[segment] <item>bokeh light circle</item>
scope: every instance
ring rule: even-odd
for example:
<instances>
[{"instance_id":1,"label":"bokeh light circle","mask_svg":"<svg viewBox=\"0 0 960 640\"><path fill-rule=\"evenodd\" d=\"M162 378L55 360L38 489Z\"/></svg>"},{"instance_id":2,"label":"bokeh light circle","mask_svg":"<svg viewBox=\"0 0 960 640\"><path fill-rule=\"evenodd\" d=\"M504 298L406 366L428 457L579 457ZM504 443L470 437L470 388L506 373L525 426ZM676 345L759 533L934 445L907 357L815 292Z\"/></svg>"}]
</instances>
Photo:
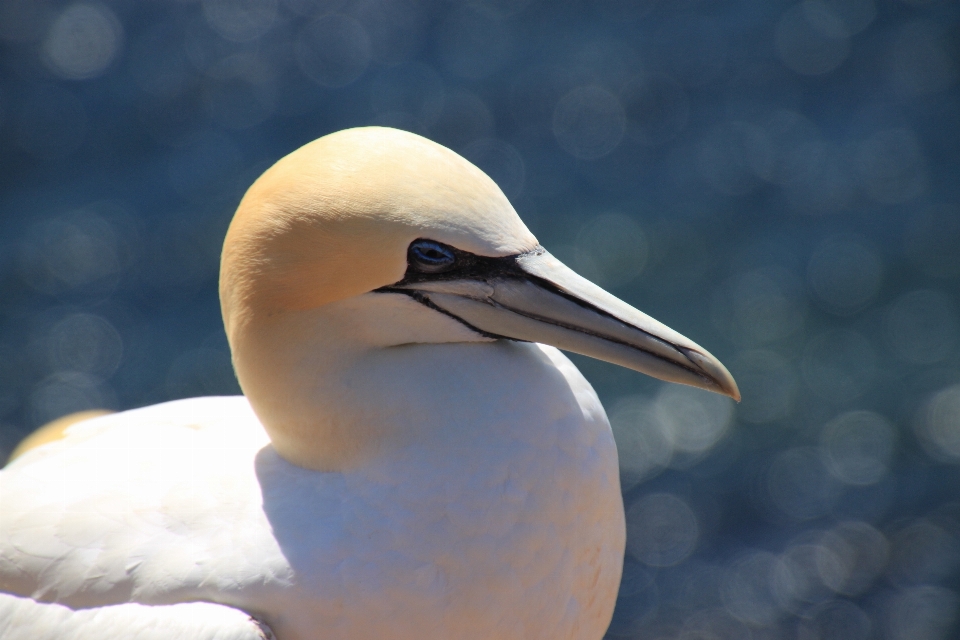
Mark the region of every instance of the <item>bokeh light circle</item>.
<instances>
[{"instance_id":1,"label":"bokeh light circle","mask_svg":"<svg viewBox=\"0 0 960 640\"><path fill-rule=\"evenodd\" d=\"M122 338L110 322L99 316L87 313L75 313L65 318L52 329L49 339L49 355L51 363L56 370L80 372L96 375L102 378L107 378L115 372L121 361L123 350Z\"/></svg>"},{"instance_id":2,"label":"bokeh light circle","mask_svg":"<svg viewBox=\"0 0 960 640\"><path fill-rule=\"evenodd\" d=\"M827 4L818 0L805 0L785 11L777 27L776 36L777 52L785 65L800 74L814 76L824 74L834 70L842 64L850 53L849 31L846 25L831 9Z\"/></svg>"},{"instance_id":3,"label":"bokeh light circle","mask_svg":"<svg viewBox=\"0 0 960 640\"><path fill-rule=\"evenodd\" d=\"M687 504L675 495L667 493L654 493L642 497L629 507L627 514L628 541L627 548L631 555L645 564L655 567L668 567L678 564L688 557L694 550L699 536L699 528L696 516Z\"/></svg>"},{"instance_id":4,"label":"bokeh light circle","mask_svg":"<svg viewBox=\"0 0 960 640\"><path fill-rule=\"evenodd\" d=\"M960 462L960 385L953 385L940 391L930 399L916 424L916 431L928 453L938 459L954 462Z\"/></svg>"},{"instance_id":5,"label":"bokeh light circle","mask_svg":"<svg viewBox=\"0 0 960 640\"><path fill-rule=\"evenodd\" d=\"M773 590L778 604L783 611L797 613L805 611L811 603L821 602L831 596L831 590L824 583L819 570L819 565L826 561L834 561L830 551L816 542L816 531L807 531L785 549L779 556L772 574Z\"/></svg>"},{"instance_id":6,"label":"bokeh light circle","mask_svg":"<svg viewBox=\"0 0 960 640\"><path fill-rule=\"evenodd\" d=\"M807 272L809 282L818 299L826 309L838 315L850 315L862 309L877 295L882 282L883 264L876 250L863 240L857 237L833 236L825 239L816 248L809 262Z\"/></svg>"},{"instance_id":7,"label":"bokeh light circle","mask_svg":"<svg viewBox=\"0 0 960 640\"><path fill-rule=\"evenodd\" d=\"M668 76L662 75L652 76L642 75L629 80L620 91L620 99L626 116L626 133L633 139L647 146L660 146L675 138L687 125L690 114L690 104L688 96L680 84Z\"/></svg>"},{"instance_id":8,"label":"bokeh light circle","mask_svg":"<svg viewBox=\"0 0 960 640\"><path fill-rule=\"evenodd\" d=\"M204 15L209 25L222 37L227 40L237 42L246 42L258 39L271 29L277 16L278 8L277 0L201 0Z\"/></svg>"},{"instance_id":9,"label":"bokeh light circle","mask_svg":"<svg viewBox=\"0 0 960 640\"><path fill-rule=\"evenodd\" d=\"M463 149L462 155L484 171L489 176L494 180L508 198L514 200L521 195L525 181L525 164L523 158L515 147L501 140L489 138L484 138L472 142Z\"/></svg>"},{"instance_id":10,"label":"bokeh light circle","mask_svg":"<svg viewBox=\"0 0 960 640\"><path fill-rule=\"evenodd\" d=\"M756 347L786 338L801 330L806 319L807 307L801 283L793 273L778 267L763 267L734 275L726 281L716 290L711 309L711 315L715 326L737 344L746 347Z\"/></svg>"},{"instance_id":11,"label":"bokeh light circle","mask_svg":"<svg viewBox=\"0 0 960 640\"><path fill-rule=\"evenodd\" d=\"M93 78L102 74L118 55L123 42L123 28L116 16L109 8L101 4L76 3L65 8L52 23L42 44L43 59L52 72L62 78L72 80L81 80Z\"/></svg>"},{"instance_id":12,"label":"bokeh light circle","mask_svg":"<svg viewBox=\"0 0 960 640\"><path fill-rule=\"evenodd\" d=\"M616 96L599 86L583 86L573 90L561 98L554 109L553 118L553 131L557 141L563 149L575 157L585 160L596 160L610 153L619 145L625 130L625 118L622 106Z\"/></svg>"},{"instance_id":13,"label":"bokeh light circle","mask_svg":"<svg viewBox=\"0 0 960 640\"><path fill-rule=\"evenodd\" d=\"M737 408L737 418L746 422L760 424L771 422L788 417L794 409L797 392L798 376L794 368L788 360L776 352L764 350L749 350L741 353L736 360L731 363L731 371L736 379L742 395L742 402Z\"/></svg>"},{"instance_id":14,"label":"bokeh light circle","mask_svg":"<svg viewBox=\"0 0 960 640\"><path fill-rule=\"evenodd\" d=\"M882 533L867 523L856 521L846 521L824 534L820 541L817 556L817 570L824 583L835 592L849 596L856 596L866 592L881 575L886 567L889 555L889 543Z\"/></svg>"},{"instance_id":15,"label":"bokeh light circle","mask_svg":"<svg viewBox=\"0 0 960 640\"><path fill-rule=\"evenodd\" d=\"M617 446L624 489L628 489L644 479L653 475L667 466L673 456L673 445L672 434L668 432L656 413L649 398L642 396L632 396L620 400L611 410L610 419Z\"/></svg>"},{"instance_id":16,"label":"bokeh light circle","mask_svg":"<svg viewBox=\"0 0 960 640\"><path fill-rule=\"evenodd\" d=\"M692 387L679 385L664 385L658 394L655 403L656 412L670 436L675 449L680 452L692 454L702 454L709 450L724 436L732 420L734 402L729 398Z\"/></svg>"},{"instance_id":17,"label":"bokeh light circle","mask_svg":"<svg viewBox=\"0 0 960 640\"><path fill-rule=\"evenodd\" d=\"M774 589L774 575L777 565L777 557L769 552L757 551L744 556L735 561L728 571L723 584L722 597L727 610L736 618L751 625L767 625L773 623L779 615L778 606Z\"/></svg>"},{"instance_id":18,"label":"bokeh light circle","mask_svg":"<svg viewBox=\"0 0 960 640\"><path fill-rule=\"evenodd\" d=\"M635 281L642 273L647 261L649 251L647 238L642 228L635 218L618 212L612 212L597 216L585 222L578 232L575 249L575 268L580 274L603 287L615 289Z\"/></svg>"},{"instance_id":19,"label":"bokeh light circle","mask_svg":"<svg viewBox=\"0 0 960 640\"><path fill-rule=\"evenodd\" d=\"M821 453L828 468L835 477L846 483L854 485L867 485L876 483L888 473L896 441L894 427L883 417L876 413L865 411L853 411L838 416L826 424L821 434Z\"/></svg>"},{"instance_id":20,"label":"bokeh light circle","mask_svg":"<svg viewBox=\"0 0 960 640\"><path fill-rule=\"evenodd\" d=\"M302 71L310 78L324 87L343 87L357 80L365 71L372 57L371 43L365 30L359 22L349 16L337 15L328 15L320 18L309 24L300 32L295 45L296 57Z\"/></svg>"}]
</instances>

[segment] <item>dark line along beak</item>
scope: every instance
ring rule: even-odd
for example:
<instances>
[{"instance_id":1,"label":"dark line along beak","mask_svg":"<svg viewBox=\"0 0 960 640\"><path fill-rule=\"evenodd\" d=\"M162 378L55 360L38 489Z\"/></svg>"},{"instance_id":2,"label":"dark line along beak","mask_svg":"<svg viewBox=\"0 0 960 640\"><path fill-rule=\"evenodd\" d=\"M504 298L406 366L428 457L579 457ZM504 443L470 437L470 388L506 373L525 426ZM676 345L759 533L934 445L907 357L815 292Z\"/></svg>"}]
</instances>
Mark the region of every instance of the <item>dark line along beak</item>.
<instances>
[{"instance_id":1,"label":"dark line along beak","mask_svg":"<svg viewBox=\"0 0 960 640\"><path fill-rule=\"evenodd\" d=\"M727 369L711 354L685 337L639 311L574 272L543 249L539 248L533 252L502 258L485 258L467 254L472 259L469 268L438 274L408 273L404 280L377 291L404 293L441 312L451 316L483 334L523 341L542 343L623 366L663 380L702 388L740 400L739 388Z\"/></svg>"}]
</instances>

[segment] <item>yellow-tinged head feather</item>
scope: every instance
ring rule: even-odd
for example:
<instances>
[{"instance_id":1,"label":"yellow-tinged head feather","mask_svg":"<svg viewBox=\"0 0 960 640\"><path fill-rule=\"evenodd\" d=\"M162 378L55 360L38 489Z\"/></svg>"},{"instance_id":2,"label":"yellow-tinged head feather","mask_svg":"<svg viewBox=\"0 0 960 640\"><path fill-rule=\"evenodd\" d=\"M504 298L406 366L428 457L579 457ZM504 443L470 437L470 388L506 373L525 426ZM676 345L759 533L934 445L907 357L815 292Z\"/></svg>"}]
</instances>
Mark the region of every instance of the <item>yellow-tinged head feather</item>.
<instances>
[{"instance_id":1,"label":"yellow-tinged head feather","mask_svg":"<svg viewBox=\"0 0 960 640\"><path fill-rule=\"evenodd\" d=\"M483 172L451 150L412 133L381 127L366 127L337 132L311 142L278 161L254 183L243 198L226 237L222 259L220 293L228 336L233 325L254 307L265 312L313 308L358 295L400 280L405 272L407 245L418 237L428 237L480 255L493 256L515 254L533 249L538 244L496 184Z\"/></svg>"}]
</instances>

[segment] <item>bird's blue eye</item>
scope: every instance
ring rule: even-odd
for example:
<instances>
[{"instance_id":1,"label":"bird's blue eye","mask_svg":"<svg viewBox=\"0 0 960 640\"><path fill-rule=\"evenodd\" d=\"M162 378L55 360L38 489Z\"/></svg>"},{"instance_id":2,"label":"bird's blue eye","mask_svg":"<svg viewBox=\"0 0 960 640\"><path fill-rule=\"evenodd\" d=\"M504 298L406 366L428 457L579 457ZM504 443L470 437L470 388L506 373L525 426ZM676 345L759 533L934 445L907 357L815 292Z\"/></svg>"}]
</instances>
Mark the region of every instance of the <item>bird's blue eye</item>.
<instances>
[{"instance_id":1,"label":"bird's blue eye","mask_svg":"<svg viewBox=\"0 0 960 640\"><path fill-rule=\"evenodd\" d=\"M436 273L445 271L455 266L456 256L453 250L447 246L431 240L417 240L410 245L408 255L410 264L420 271L426 273Z\"/></svg>"}]
</instances>

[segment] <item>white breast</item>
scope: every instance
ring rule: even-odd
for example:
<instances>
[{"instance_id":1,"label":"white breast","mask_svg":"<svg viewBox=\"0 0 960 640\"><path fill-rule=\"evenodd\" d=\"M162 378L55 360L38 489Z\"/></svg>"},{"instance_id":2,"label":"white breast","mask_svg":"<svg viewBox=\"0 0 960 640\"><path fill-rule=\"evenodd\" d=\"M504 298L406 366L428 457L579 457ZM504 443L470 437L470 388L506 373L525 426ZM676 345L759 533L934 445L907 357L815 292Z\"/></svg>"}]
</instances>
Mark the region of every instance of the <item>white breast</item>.
<instances>
[{"instance_id":1,"label":"white breast","mask_svg":"<svg viewBox=\"0 0 960 640\"><path fill-rule=\"evenodd\" d=\"M203 600L229 604L264 617L280 640L390 638L601 638L615 600L625 537L615 449L607 420L592 389L568 360L553 348L513 344L496 356L539 372L532 389L515 389L484 415L451 416L450 430L428 443L414 442L355 471L323 474L290 465L275 453L244 398L204 398L180 401L109 416L74 427L66 441L31 452L0 473L0 589L76 607L132 601L147 604ZM493 370L485 372L493 386L500 385Z\"/></svg>"}]
</instances>

